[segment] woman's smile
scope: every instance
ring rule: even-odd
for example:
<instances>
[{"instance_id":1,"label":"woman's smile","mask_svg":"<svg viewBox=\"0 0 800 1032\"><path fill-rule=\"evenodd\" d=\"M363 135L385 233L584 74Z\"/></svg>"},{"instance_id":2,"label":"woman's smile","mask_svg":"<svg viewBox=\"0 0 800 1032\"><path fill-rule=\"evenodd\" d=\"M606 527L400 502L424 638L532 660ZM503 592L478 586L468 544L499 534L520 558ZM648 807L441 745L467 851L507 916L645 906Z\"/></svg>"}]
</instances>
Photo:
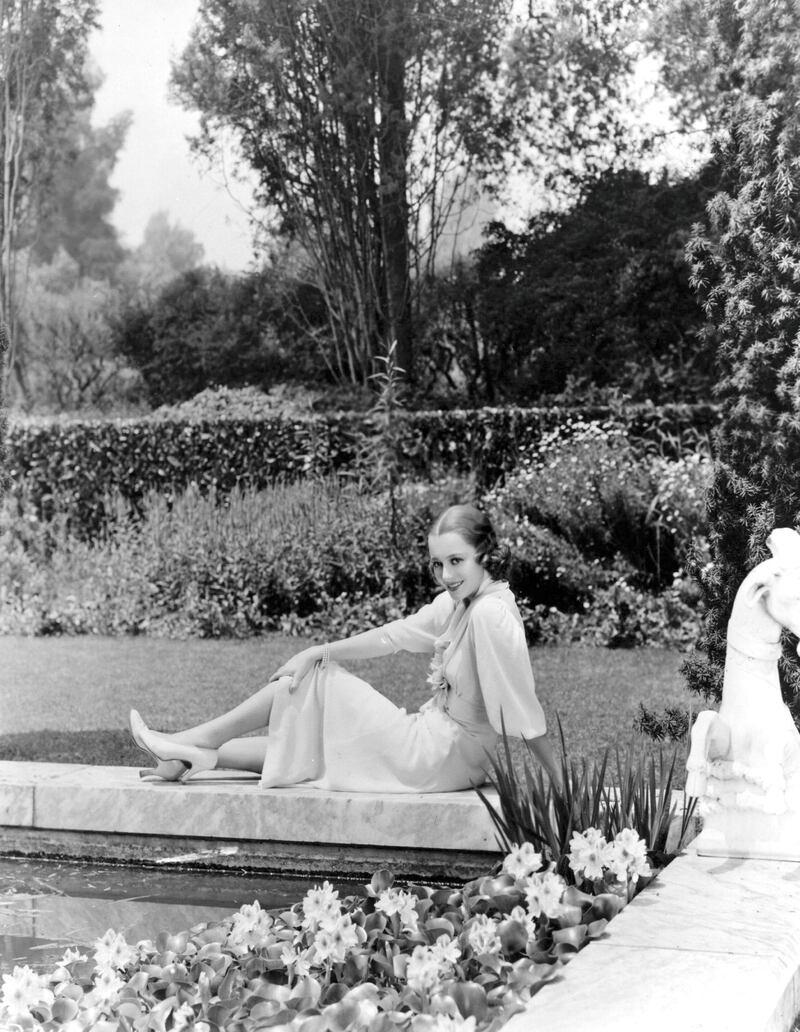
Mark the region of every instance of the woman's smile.
<instances>
[{"instance_id":1,"label":"woman's smile","mask_svg":"<svg viewBox=\"0 0 800 1032\"><path fill-rule=\"evenodd\" d=\"M454 600L459 601L472 597L479 589L487 575L476 554L475 550L462 536L455 532L448 532L441 534L434 534L429 537L429 546L432 572L440 585L445 588Z\"/></svg>"}]
</instances>

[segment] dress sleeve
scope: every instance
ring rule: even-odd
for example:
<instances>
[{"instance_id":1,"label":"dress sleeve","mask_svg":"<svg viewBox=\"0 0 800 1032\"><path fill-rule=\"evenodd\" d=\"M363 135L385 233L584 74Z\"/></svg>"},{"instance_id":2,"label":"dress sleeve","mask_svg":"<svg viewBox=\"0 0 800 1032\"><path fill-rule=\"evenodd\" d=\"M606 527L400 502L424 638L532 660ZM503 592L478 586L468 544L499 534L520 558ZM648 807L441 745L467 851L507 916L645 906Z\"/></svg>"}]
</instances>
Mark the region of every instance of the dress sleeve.
<instances>
[{"instance_id":1,"label":"dress sleeve","mask_svg":"<svg viewBox=\"0 0 800 1032\"><path fill-rule=\"evenodd\" d=\"M435 641L445 629L454 609L453 602L445 592L436 596L434 600L410 616L385 624L381 629L383 637L395 653L402 650L417 653L433 653Z\"/></svg>"},{"instance_id":2,"label":"dress sleeve","mask_svg":"<svg viewBox=\"0 0 800 1032\"><path fill-rule=\"evenodd\" d=\"M489 721L496 732L502 733L503 725L510 736L533 738L543 735L546 731L545 715L536 695L534 677L522 623L503 601L493 598L487 598L477 603L469 623L478 680Z\"/></svg>"}]
</instances>

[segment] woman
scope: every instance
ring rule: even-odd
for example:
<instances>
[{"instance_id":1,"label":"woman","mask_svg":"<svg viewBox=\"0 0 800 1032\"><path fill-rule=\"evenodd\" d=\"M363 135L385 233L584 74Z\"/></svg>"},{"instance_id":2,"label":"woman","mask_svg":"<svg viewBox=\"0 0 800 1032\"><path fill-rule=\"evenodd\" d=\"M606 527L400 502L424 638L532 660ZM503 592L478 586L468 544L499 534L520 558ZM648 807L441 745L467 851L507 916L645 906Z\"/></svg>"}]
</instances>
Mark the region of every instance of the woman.
<instances>
[{"instance_id":1,"label":"woman","mask_svg":"<svg viewBox=\"0 0 800 1032\"><path fill-rule=\"evenodd\" d=\"M503 726L508 734L526 737L553 781L560 777L535 688L521 617L508 585L501 578L508 554L499 548L490 519L474 506L460 505L447 509L432 525L428 540L431 570L444 591L413 615L351 637L302 650L275 671L266 686L230 712L172 736L149 730L135 710L131 712L131 729L135 742L159 762L153 773L167 780L184 780L194 773L218 767L260 772L262 788L304 783L328 790L383 792L433 792L463 789L485 782L487 764ZM337 664L342 661L381 657L401 650L430 654L432 697L415 714L407 714L366 683ZM240 737L266 725L267 737Z\"/></svg>"}]
</instances>

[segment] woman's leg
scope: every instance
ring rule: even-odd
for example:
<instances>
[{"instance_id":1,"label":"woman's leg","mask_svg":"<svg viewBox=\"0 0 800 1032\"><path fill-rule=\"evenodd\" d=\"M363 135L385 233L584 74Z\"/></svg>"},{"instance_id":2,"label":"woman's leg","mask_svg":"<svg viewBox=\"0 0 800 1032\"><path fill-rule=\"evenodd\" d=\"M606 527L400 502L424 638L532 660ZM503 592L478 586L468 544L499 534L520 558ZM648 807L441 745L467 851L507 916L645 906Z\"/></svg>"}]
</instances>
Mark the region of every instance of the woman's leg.
<instances>
[{"instance_id":1,"label":"woman's leg","mask_svg":"<svg viewBox=\"0 0 800 1032\"><path fill-rule=\"evenodd\" d=\"M183 731L169 734L170 738L193 745L206 748L218 749L226 743L268 725L273 702L278 689L284 679L271 682L234 708L210 720ZM220 757L219 766L226 765Z\"/></svg>"},{"instance_id":2,"label":"woman's leg","mask_svg":"<svg viewBox=\"0 0 800 1032\"><path fill-rule=\"evenodd\" d=\"M219 748L216 767L220 768L249 771L261 773L263 766L269 739L268 736L253 736L249 737L233 739L228 741Z\"/></svg>"}]
</instances>

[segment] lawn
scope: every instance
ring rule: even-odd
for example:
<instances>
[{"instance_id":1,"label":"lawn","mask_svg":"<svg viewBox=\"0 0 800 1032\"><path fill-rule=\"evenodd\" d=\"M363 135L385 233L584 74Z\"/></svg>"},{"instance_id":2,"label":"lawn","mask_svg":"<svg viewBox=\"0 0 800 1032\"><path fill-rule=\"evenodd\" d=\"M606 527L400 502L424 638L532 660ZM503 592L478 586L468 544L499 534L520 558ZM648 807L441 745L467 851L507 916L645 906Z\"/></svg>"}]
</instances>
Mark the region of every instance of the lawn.
<instances>
[{"instance_id":1,"label":"lawn","mask_svg":"<svg viewBox=\"0 0 800 1032\"><path fill-rule=\"evenodd\" d=\"M146 759L129 739L126 729L128 709L136 706L152 726L169 731L201 720L236 703L267 680L272 671L305 642L275 634L245 641L171 640L148 638L55 637L47 638L0 637L0 759L139 765ZM531 652L539 695L553 730L557 713L561 719L570 756L595 758L608 746L627 746L640 701L657 710L668 704L688 706L690 698L679 672L681 657L677 651L653 648L610 650L581 646L536 647ZM351 668L398 704L413 712L427 697L425 657L402 654L393 657L350 664Z\"/></svg>"}]
</instances>

